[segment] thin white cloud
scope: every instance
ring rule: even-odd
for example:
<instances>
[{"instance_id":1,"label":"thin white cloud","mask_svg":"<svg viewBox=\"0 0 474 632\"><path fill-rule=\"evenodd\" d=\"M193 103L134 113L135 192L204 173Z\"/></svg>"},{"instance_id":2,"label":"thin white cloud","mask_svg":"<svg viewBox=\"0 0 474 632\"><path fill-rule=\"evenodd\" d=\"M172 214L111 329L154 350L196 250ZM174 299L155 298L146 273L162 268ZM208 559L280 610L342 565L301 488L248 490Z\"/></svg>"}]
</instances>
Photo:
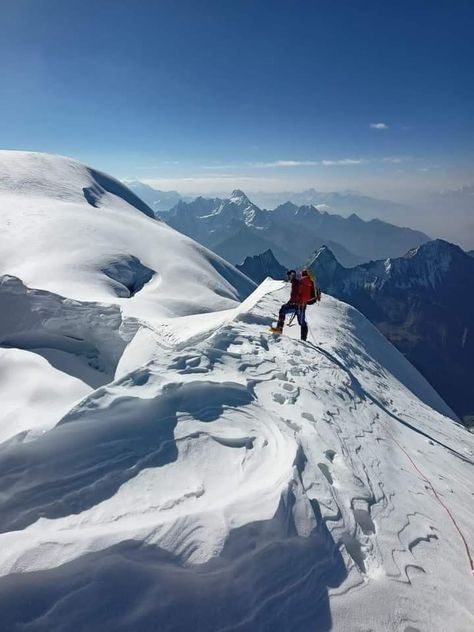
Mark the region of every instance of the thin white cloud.
<instances>
[{"instance_id":1,"label":"thin white cloud","mask_svg":"<svg viewBox=\"0 0 474 632\"><path fill-rule=\"evenodd\" d=\"M356 165L366 162L364 159L354 159L347 158L343 159L330 160L328 159L320 160L279 160L271 162L259 163L252 163L248 166L259 168L290 168L297 167L320 166L333 166Z\"/></svg>"},{"instance_id":2,"label":"thin white cloud","mask_svg":"<svg viewBox=\"0 0 474 632\"><path fill-rule=\"evenodd\" d=\"M363 159L341 159L337 160L322 160L321 163L324 166L336 166L355 165L364 164L362 163L367 162Z\"/></svg>"},{"instance_id":3,"label":"thin white cloud","mask_svg":"<svg viewBox=\"0 0 474 632\"><path fill-rule=\"evenodd\" d=\"M273 163L269 163L270 166L281 167L289 167L310 166L316 166L320 164L319 161L308 161L286 160L279 160Z\"/></svg>"},{"instance_id":4,"label":"thin white cloud","mask_svg":"<svg viewBox=\"0 0 474 632\"><path fill-rule=\"evenodd\" d=\"M420 166L413 156L387 156L375 157L367 157L309 160L282 159L269 162L237 162L230 164L199 165L194 167L194 173L183 169L173 172L169 168L167 173L159 174L160 169L156 168L156 176L147 176L143 173L137 175L137 179L155 188L162 190L174 189L186 194L227 194L237 187L249 193L261 191L302 190L311 187L318 187L322 190L340 189L342 176L346 188L351 181L357 189L361 183L366 183L369 190L375 186L374 191L380 195L383 190L379 190L383 181L384 187L391 183L383 174L387 172L396 173L396 169L411 163L413 171ZM405 173L400 168L398 173ZM375 176L371 173L373 168Z\"/></svg>"},{"instance_id":5,"label":"thin white cloud","mask_svg":"<svg viewBox=\"0 0 474 632\"><path fill-rule=\"evenodd\" d=\"M380 159L380 162L385 163L395 164L399 164L413 160L414 159L410 156L390 156Z\"/></svg>"},{"instance_id":6,"label":"thin white cloud","mask_svg":"<svg viewBox=\"0 0 474 632\"><path fill-rule=\"evenodd\" d=\"M326 167L353 166L375 164L379 163L386 164L399 164L414 160L412 156L387 156L379 158L349 158L335 159L305 160L283 159L265 162L245 162L226 164L203 165L200 168L206 171L217 173L220 171L224 171L244 169L295 169L309 167ZM211 175L211 172L206 175Z\"/></svg>"},{"instance_id":7,"label":"thin white cloud","mask_svg":"<svg viewBox=\"0 0 474 632\"><path fill-rule=\"evenodd\" d=\"M268 177L256 177L237 174L227 174L215 173L204 176L198 175L180 177L148 178L139 178L141 182L160 190L177 190L182 193L195 194L228 193L236 188L252 191L261 190L276 191L282 184L281 179Z\"/></svg>"},{"instance_id":8,"label":"thin white cloud","mask_svg":"<svg viewBox=\"0 0 474 632\"><path fill-rule=\"evenodd\" d=\"M380 158L353 158L333 159L311 160L279 160L270 162L258 163L248 163L247 166L257 168L292 168L314 166L332 167L333 166L354 166L380 163L391 164L398 164L413 161L413 156L389 156Z\"/></svg>"},{"instance_id":9,"label":"thin white cloud","mask_svg":"<svg viewBox=\"0 0 474 632\"><path fill-rule=\"evenodd\" d=\"M318 166L322 163L319 161L311 161L289 160L277 160L277 161L261 163L252 163L248 166L263 168L284 167L282 168L291 167L314 166Z\"/></svg>"},{"instance_id":10,"label":"thin white cloud","mask_svg":"<svg viewBox=\"0 0 474 632\"><path fill-rule=\"evenodd\" d=\"M377 122L375 123L370 123L370 128L378 130L385 130L389 129L389 125L383 122Z\"/></svg>"}]
</instances>

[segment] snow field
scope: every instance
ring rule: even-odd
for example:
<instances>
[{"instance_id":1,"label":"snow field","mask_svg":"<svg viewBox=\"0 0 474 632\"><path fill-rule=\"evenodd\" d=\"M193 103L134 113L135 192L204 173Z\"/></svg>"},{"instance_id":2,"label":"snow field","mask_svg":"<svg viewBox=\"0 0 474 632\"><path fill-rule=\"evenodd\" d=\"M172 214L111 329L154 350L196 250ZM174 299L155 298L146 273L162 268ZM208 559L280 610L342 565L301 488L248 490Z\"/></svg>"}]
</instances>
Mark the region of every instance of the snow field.
<instances>
[{"instance_id":1,"label":"snow field","mask_svg":"<svg viewBox=\"0 0 474 632\"><path fill-rule=\"evenodd\" d=\"M210 318L219 324L210 332L207 316L177 318L164 320L162 337L159 325L143 325L122 355L120 376L86 396L52 429L30 442L7 444L0 453L2 480L2 514L0 604L3 586L8 596L9 578L19 578L21 594L35 593L35 581L55 577L44 600L45 620L33 618L31 629L56 629L67 609L71 621L85 620L94 629L98 615L96 607L84 615L84 601L99 573L105 602L115 608L115 585L102 567L119 566L132 579L124 580L129 596L128 619L108 618L111 629L146 629L151 620L164 629L262 629L311 630L316 622L320 629L361 630L372 620L390 630L439 629L440 621L450 621L453 630L469 629L474 613L465 609L470 591L468 562L461 542L443 510L393 438L409 452L451 506L465 534L472 533L472 497L469 490L473 451L465 431L412 394L407 383L432 405L450 411L398 352L353 309L329 297L309 312L310 342L268 335L265 328L288 292L280 283L267 281L239 308ZM84 595L68 588L79 576L86 585ZM128 584L141 576L147 589L139 594ZM439 604L440 583L450 599ZM378 360L367 353L372 346L377 349ZM286 330L296 336L297 327Z\"/></svg>"},{"instance_id":2,"label":"snow field","mask_svg":"<svg viewBox=\"0 0 474 632\"><path fill-rule=\"evenodd\" d=\"M0 236L0 276L6 274L20 278L28 288L42 289L75 300L114 303L120 306L125 316L150 319L201 313L235 307L256 285L218 256L160 222L152 219L152 211L128 189L116 180L69 158L28 152L0 151L0 205L3 231Z\"/></svg>"},{"instance_id":3,"label":"snow field","mask_svg":"<svg viewBox=\"0 0 474 632\"><path fill-rule=\"evenodd\" d=\"M388 630L392 632L464 631L474 628L473 588L469 557L474 529L472 477L474 436L450 419L452 412L421 376L358 311L328 296L308 310L309 342L300 342L296 325L279 338L267 333L289 291L283 283L266 280L248 296L254 285L223 260L150 217L148 208L116 180L69 159L23 152L0 152L0 402L0 629L6 632L190 630L209 632L270 630L288 632Z\"/></svg>"}]
</instances>

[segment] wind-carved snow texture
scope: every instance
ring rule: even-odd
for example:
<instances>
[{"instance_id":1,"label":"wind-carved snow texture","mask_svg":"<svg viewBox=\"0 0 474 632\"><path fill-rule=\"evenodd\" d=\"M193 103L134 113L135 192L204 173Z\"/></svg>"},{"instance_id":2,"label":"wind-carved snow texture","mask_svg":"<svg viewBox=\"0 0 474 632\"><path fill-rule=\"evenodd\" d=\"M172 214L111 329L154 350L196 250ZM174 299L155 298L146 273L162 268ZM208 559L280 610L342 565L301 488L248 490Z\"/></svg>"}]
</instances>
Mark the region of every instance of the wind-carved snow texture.
<instances>
[{"instance_id":1,"label":"wind-carved snow texture","mask_svg":"<svg viewBox=\"0 0 474 632\"><path fill-rule=\"evenodd\" d=\"M36 341L51 331L61 343L72 334L71 314L82 339L95 348L109 358L109 379L90 392L44 433L18 435L0 445L0 608L3 630L45 631L70 629L105 630L275 630L279 631L350 630L467 630L473 626L472 579L464 545L447 515L407 456L411 455L454 514L461 531L472 538L472 435L440 413L449 410L424 380L356 310L327 296L319 307L309 308L310 342L295 340L297 328L287 328L289 336L273 337L263 328L289 291L279 283L266 281L239 308L213 315L187 316L152 325L121 319L117 307L71 301L26 288L16 279L6 278L1 286L18 300L23 322L11 327L10 340L21 341L20 331L29 330ZM94 331L102 317L105 328Z\"/></svg>"},{"instance_id":2,"label":"wind-carved snow texture","mask_svg":"<svg viewBox=\"0 0 474 632\"><path fill-rule=\"evenodd\" d=\"M113 380L116 368L125 348L137 331L138 325L134 319L124 319L118 306L74 301L45 291L29 289L17 278L9 276L0 277L0 353L1 365L5 367L0 373L0 384L3 388L3 411L0 415L0 440L4 440L24 430L40 429L54 425L70 408L73 403L100 386ZM23 396L18 395L18 383L8 370L14 370L13 362L27 376L23 388ZM57 415L47 415L52 400L56 401ZM41 384L41 392L35 388L37 380L44 380ZM45 373L46 369L49 374L49 385Z\"/></svg>"},{"instance_id":3,"label":"wind-carved snow texture","mask_svg":"<svg viewBox=\"0 0 474 632\"><path fill-rule=\"evenodd\" d=\"M124 319L119 308L113 305L104 305L70 300L48 292L26 288L20 280L13 277L0 277L0 299L1 303L0 318L0 345L4 347L13 347L33 351L46 357L53 365L58 364L61 369L61 359L59 352L72 354L77 358L82 358L84 363L97 374L94 379L89 372L81 377L95 387L111 381L118 363L128 342L132 339L138 328L137 322L133 319ZM48 350L59 353L50 354ZM66 372L72 369L68 366Z\"/></svg>"},{"instance_id":4,"label":"wind-carved snow texture","mask_svg":"<svg viewBox=\"0 0 474 632\"><path fill-rule=\"evenodd\" d=\"M448 418L449 408L417 372L358 311L328 296L309 311L310 341L298 341L298 327L286 328L286 336L274 337L266 330L289 293L284 284L267 280L249 295L254 285L224 260L152 218L119 182L66 158L19 152L0 152L0 308L0 629L6 632L105 631L259 631L294 632L387 630L397 632L472 629L474 618L469 552L474 531L472 486L473 436Z\"/></svg>"}]
</instances>

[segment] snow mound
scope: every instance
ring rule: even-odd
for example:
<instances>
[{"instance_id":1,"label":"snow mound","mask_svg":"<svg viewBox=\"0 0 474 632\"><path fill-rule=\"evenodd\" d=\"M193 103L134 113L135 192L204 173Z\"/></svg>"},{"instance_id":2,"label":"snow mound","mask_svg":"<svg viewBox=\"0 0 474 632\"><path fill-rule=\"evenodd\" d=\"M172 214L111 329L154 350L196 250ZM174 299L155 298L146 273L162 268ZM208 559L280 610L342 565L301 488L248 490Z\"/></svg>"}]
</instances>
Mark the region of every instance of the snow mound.
<instances>
[{"instance_id":1,"label":"snow mound","mask_svg":"<svg viewBox=\"0 0 474 632\"><path fill-rule=\"evenodd\" d=\"M73 160L59 156L24 152L0 151L0 211L2 219L2 230L0 234L0 274L18 277L30 288L36 288L77 300L118 304L126 315L142 318L149 318L207 312L234 307L253 290L255 284L221 258L160 222L153 219L153 211L117 180Z\"/></svg>"},{"instance_id":2,"label":"snow mound","mask_svg":"<svg viewBox=\"0 0 474 632\"><path fill-rule=\"evenodd\" d=\"M113 381L116 368L128 343L132 340L138 328L137 320L124 318L118 306L74 301L45 291L29 289L16 277L5 276L0 278L0 348L4 381L0 378L0 391L4 397L6 388L11 394L11 405L4 406L0 418L0 440L5 440L24 430L45 429L55 425L76 401L100 386ZM50 405L54 409L47 415Z\"/></svg>"},{"instance_id":3,"label":"snow mound","mask_svg":"<svg viewBox=\"0 0 474 632\"><path fill-rule=\"evenodd\" d=\"M80 203L84 200L93 207L97 208L101 206L101 199L108 194L114 195L126 202L149 217L154 218L154 212L137 196L119 181L101 172L86 166L77 161L62 156L32 152L12 151L0 151L0 192L13 192L17 195L27 198L33 197L42 197L65 202Z\"/></svg>"},{"instance_id":4,"label":"snow mound","mask_svg":"<svg viewBox=\"0 0 474 632\"><path fill-rule=\"evenodd\" d=\"M289 293L283 283L267 280L236 309L147 322L119 315L105 346L117 349L114 379L89 392L42 433L23 432L0 444L0 611L4 630L58 631L65 628L95 630L264 630L291 631L384 629L396 632L473 628L472 574L461 533L471 548L474 531L472 481L474 437L446 416L450 411L429 385L358 311L328 296L318 307L309 308L310 341L298 341L296 327L280 338L269 335L266 328ZM9 340L26 340L20 332L52 329L35 306L47 304L64 324L53 330L62 344L72 334L69 314L76 310L79 322L113 318L114 305L73 302L25 288L18 280L6 278L4 291L19 295L26 322L9 324ZM92 341L94 327L80 336Z\"/></svg>"}]
</instances>

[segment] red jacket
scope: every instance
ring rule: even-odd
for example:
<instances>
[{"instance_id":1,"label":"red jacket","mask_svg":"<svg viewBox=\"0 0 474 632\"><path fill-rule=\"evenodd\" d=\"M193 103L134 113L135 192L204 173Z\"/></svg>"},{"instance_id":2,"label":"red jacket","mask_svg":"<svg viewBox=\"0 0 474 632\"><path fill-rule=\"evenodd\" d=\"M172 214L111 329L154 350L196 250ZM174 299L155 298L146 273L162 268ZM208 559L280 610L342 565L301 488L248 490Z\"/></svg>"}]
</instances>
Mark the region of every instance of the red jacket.
<instances>
[{"instance_id":1,"label":"red jacket","mask_svg":"<svg viewBox=\"0 0 474 632\"><path fill-rule=\"evenodd\" d=\"M299 289L300 285L300 281L295 278L291 280L291 294L288 303L293 304L299 304L300 300L300 291Z\"/></svg>"}]
</instances>

